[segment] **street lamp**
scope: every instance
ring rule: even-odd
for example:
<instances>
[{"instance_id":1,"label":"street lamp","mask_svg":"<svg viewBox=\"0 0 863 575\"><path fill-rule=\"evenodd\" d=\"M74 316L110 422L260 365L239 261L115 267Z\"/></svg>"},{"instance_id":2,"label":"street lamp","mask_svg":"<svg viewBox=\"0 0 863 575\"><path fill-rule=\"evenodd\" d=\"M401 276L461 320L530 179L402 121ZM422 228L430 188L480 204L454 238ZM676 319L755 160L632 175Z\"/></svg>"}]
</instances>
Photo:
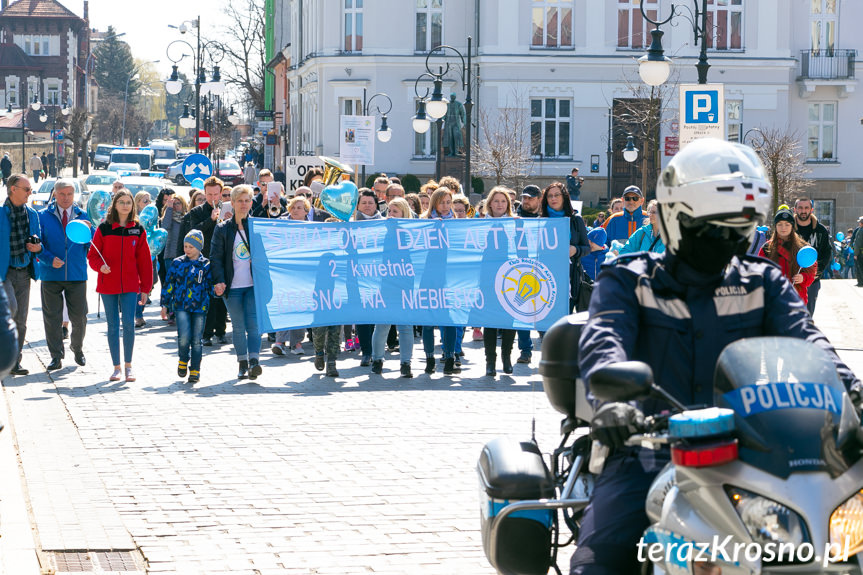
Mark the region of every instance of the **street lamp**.
<instances>
[{"instance_id":1,"label":"street lamp","mask_svg":"<svg viewBox=\"0 0 863 575\"><path fill-rule=\"evenodd\" d=\"M607 196L606 201L610 203L611 199L612 182L613 148L614 135L619 135L626 134L627 138L625 147L621 150L624 160L632 165L638 158L639 153L634 141L634 136L623 126L613 124L614 117L613 110L609 109L608 119L607 152ZM621 116L626 117L632 118L627 113Z\"/></svg>"},{"instance_id":2,"label":"street lamp","mask_svg":"<svg viewBox=\"0 0 863 575\"><path fill-rule=\"evenodd\" d=\"M638 150L634 144L634 139L632 135L628 135L626 145L623 151L623 156L626 162L632 163L636 161L638 157Z\"/></svg>"},{"instance_id":3,"label":"street lamp","mask_svg":"<svg viewBox=\"0 0 863 575\"><path fill-rule=\"evenodd\" d=\"M447 114L448 104L442 94L442 79L451 70L449 62L445 68L438 67L438 73L434 73L431 69L429 63L431 56L438 52L445 57L447 49L451 51L461 59L461 73L462 89L466 91L466 98L464 104L466 115L464 187L468 194L471 189L470 169L471 159L471 119L473 103L472 96L472 69L471 65L472 51L472 37L468 36L467 41L467 60L465 66L465 57L460 51L448 45L441 45L430 50L426 57L425 63L426 71L417 80L417 84L422 77L429 76L434 81L434 87L431 96L427 101L423 98L420 103L417 114L413 119L413 129L419 133L425 133L429 127L429 117L438 120ZM440 135L438 132L437 163L439 167L441 146ZM440 177L438 172L435 177Z\"/></svg>"},{"instance_id":4,"label":"street lamp","mask_svg":"<svg viewBox=\"0 0 863 575\"><path fill-rule=\"evenodd\" d=\"M386 109L382 110L379 104L375 106L376 114L381 116L382 120L380 129L377 132L377 138L380 142L385 143L391 139L392 135L392 131L387 124L387 114L392 110L392 100L386 93L377 93L373 95L367 100L366 97L367 93L365 87L363 90L363 116L369 115L369 111L372 103L377 98L381 98L386 100ZM366 170L366 166L363 164L361 180L365 186Z\"/></svg>"},{"instance_id":5,"label":"street lamp","mask_svg":"<svg viewBox=\"0 0 863 575\"><path fill-rule=\"evenodd\" d=\"M220 69L218 65L224 57L224 50L218 42L212 41L201 44L201 20L199 15L195 20L182 22L179 26L169 25L169 27L178 29L182 35L189 31L190 26L195 28L197 32L196 48L184 40L176 40L170 43L166 49L166 55L173 63L171 75L165 84L166 92L172 95L178 94L182 88L177 65L187 54L182 54L177 57L171 56L171 49L179 44L185 45L194 53L194 59L193 72L195 76L195 102L194 125L190 125L188 109L188 104L184 105L184 113L180 120L180 125L187 129L191 127L195 128L195 142L196 152L200 152L200 142L201 96L212 95L219 96L224 92L225 86L221 79ZM207 81L204 65L204 58L205 52L213 64L213 72L211 81Z\"/></svg>"},{"instance_id":6,"label":"street lamp","mask_svg":"<svg viewBox=\"0 0 863 575\"><path fill-rule=\"evenodd\" d=\"M239 116L235 111L233 105L231 105L229 113L227 119L231 125L236 125L238 124L240 120Z\"/></svg>"},{"instance_id":7,"label":"street lamp","mask_svg":"<svg viewBox=\"0 0 863 575\"><path fill-rule=\"evenodd\" d=\"M121 136L121 145L125 147L125 136L126 114L128 94L129 85L130 81L134 79L136 80L140 78L140 74L134 71L127 79L124 95L124 99L123 118Z\"/></svg>"},{"instance_id":8,"label":"street lamp","mask_svg":"<svg viewBox=\"0 0 863 575\"><path fill-rule=\"evenodd\" d=\"M57 111L58 105L55 103L50 106L52 114L51 126L52 154L55 163L56 161L56 143L57 139L56 128ZM39 117L40 122L44 124L48 121L48 105L42 108L42 111ZM62 116L67 116L72 112L69 106L68 101L59 109ZM51 176L55 175L49 169L48 171Z\"/></svg>"},{"instance_id":9,"label":"street lamp","mask_svg":"<svg viewBox=\"0 0 863 575\"><path fill-rule=\"evenodd\" d=\"M663 33L658 27L669 22L676 14L676 5L672 4L669 17L661 21L655 21L648 17L644 9L644 0L640 0L640 10L643 18L657 27L651 33L652 41L646 55L638 59L639 65L639 75L644 82L651 86L659 86L666 81L670 73L670 66L671 60L665 56L661 41ZM694 7L692 25L695 46L701 40L701 48L698 62L696 66L699 84L706 84L709 66L707 56L707 6L708 0L701 0L701 9L698 0L692 0Z\"/></svg>"}]
</instances>

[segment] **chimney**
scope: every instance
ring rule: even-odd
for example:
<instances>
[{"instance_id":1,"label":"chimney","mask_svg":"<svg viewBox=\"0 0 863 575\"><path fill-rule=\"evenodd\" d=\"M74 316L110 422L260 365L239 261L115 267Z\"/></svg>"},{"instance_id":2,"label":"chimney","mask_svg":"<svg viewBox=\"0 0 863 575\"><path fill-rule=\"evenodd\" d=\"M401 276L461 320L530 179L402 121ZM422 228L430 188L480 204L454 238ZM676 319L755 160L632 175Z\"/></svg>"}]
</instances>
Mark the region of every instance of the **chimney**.
<instances>
[{"instance_id":1,"label":"chimney","mask_svg":"<svg viewBox=\"0 0 863 575\"><path fill-rule=\"evenodd\" d=\"M84 0L83 14L83 18L85 21L89 21L89 2L88 0ZM5 3L7 1L5 0L1 0Z\"/></svg>"}]
</instances>

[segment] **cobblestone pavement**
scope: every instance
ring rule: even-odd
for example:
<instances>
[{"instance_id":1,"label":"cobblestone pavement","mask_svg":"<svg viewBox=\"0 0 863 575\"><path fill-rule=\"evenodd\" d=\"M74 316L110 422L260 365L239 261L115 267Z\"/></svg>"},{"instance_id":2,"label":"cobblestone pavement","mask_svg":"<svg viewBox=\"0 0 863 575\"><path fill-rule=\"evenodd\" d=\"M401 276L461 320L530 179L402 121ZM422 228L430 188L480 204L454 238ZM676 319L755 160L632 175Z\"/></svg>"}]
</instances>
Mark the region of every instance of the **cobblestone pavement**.
<instances>
[{"instance_id":1,"label":"cobblestone pavement","mask_svg":"<svg viewBox=\"0 0 863 575\"><path fill-rule=\"evenodd\" d=\"M205 348L201 382L193 387L176 378L175 331L158 319L155 305L144 312L149 325L137 332L135 360L137 383L110 383L104 318L91 313L85 345L88 366L76 367L69 352L62 370L46 374L47 356L37 294L33 300L24 364L32 375L5 380L0 412L10 423L0 438L0 568L10 575L38 573L33 553L35 544L44 564L52 557L44 551L95 550L140 550L150 573L203 574L491 574L481 547L476 461L483 443L504 433L527 440L532 417L537 417L537 439L546 452L556 447L560 416L548 406L536 372L538 352L530 366L516 365L514 375L485 378L481 344L466 341L467 362L461 378L421 375L421 344L414 347L414 380L398 379L398 355L387 355L382 378L361 367L355 353L343 353L338 379L325 378L313 369L310 356L278 358L263 352L264 373L257 383L237 382L231 345ZM844 281L824 281L815 318L857 373L862 373L863 291ZM15 448L23 475L20 494L15 490ZM34 544L26 531L29 521L33 526ZM91 310L96 310L96 295L91 293Z\"/></svg>"},{"instance_id":2,"label":"cobblestone pavement","mask_svg":"<svg viewBox=\"0 0 863 575\"><path fill-rule=\"evenodd\" d=\"M537 416L537 437L546 451L556 446L560 416L548 406L536 372L538 352L531 366L516 364L514 375L486 379L482 344L466 338L466 368L459 378L423 374L421 343L415 344L412 380L398 379L398 354L387 354L383 377L359 366L358 352L342 353L339 379L325 378L313 368L311 355L279 357L262 351L263 376L254 383L235 380L237 365L230 344L205 349L201 382L193 387L176 377L176 331L160 320L155 304L144 310L148 326L137 331L134 362L139 381L110 383L104 316L96 318L97 299L92 292L86 346L87 367L77 367L68 351L62 370L45 373L48 357L35 290L23 363L32 374L4 381L11 422L21 461L39 550L141 550L151 573L203 574L448 573L493 573L484 558L479 530L479 492L475 466L483 443L505 433L525 440L530 437L532 416Z\"/></svg>"}]
</instances>

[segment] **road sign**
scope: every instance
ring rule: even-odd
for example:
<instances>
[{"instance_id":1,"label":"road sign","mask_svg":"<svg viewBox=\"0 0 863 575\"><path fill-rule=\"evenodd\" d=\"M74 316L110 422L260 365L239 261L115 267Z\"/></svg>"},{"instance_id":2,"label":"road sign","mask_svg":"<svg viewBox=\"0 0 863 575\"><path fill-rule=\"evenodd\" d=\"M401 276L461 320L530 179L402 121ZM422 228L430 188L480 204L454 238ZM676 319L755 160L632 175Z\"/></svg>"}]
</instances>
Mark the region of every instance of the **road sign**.
<instances>
[{"instance_id":1,"label":"road sign","mask_svg":"<svg viewBox=\"0 0 863 575\"><path fill-rule=\"evenodd\" d=\"M61 130L52 130L51 134L53 139L59 141L64 139L64 132L61 128Z\"/></svg>"},{"instance_id":2,"label":"road sign","mask_svg":"<svg viewBox=\"0 0 863 575\"><path fill-rule=\"evenodd\" d=\"M255 113L255 117L258 118L272 118L274 114L275 113L271 110L256 110Z\"/></svg>"},{"instance_id":3,"label":"road sign","mask_svg":"<svg viewBox=\"0 0 863 575\"><path fill-rule=\"evenodd\" d=\"M679 142L678 137L674 136L665 136L665 156L674 156L679 150Z\"/></svg>"},{"instance_id":4,"label":"road sign","mask_svg":"<svg viewBox=\"0 0 863 575\"><path fill-rule=\"evenodd\" d=\"M185 179L190 182L197 178L201 178L205 180L213 174L213 167L211 162L204 154L190 154L184 161L182 165L182 172Z\"/></svg>"},{"instance_id":5,"label":"road sign","mask_svg":"<svg viewBox=\"0 0 863 575\"><path fill-rule=\"evenodd\" d=\"M204 130L200 130L199 133L199 138L198 140L199 148L203 150L209 147L210 143L210 134Z\"/></svg>"},{"instance_id":6,"label":"road sign","mask_svg":"<svg viewBox=\"0 0 863 575\"><path fill-rule=\"evenodd\" d=\"M257 124L257 128L260 130L266 130L271 129L274 127L274 123L271 119L267 121L258 121Z\"/></svg>"},{"instance_id":7,"label":"road sign","mask_svg":"<svg viewBox=\"0 0 863 575\"><path fill-rule=\"evenodd\" d=\"M679 146L682 150L687 144L696 139L709 137L721 139L725 139L725 117L724 84L691 84L689 85L680 85L680 107Z\"/></svg>"}]
</instances>

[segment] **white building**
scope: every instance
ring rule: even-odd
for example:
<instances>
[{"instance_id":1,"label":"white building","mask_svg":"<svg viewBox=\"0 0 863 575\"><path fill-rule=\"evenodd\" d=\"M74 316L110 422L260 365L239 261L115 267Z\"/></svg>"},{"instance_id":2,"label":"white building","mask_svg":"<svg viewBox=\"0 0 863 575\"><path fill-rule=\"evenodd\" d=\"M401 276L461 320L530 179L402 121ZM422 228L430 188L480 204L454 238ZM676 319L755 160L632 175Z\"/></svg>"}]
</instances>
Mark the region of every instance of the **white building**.
<instances>
[{"instance_id":1,"label":"white building","mask_svg":"<svg viewBox=\"0 0 863 575\"><path fill-rule=\"evenodd\" d=\"M473 37L473 120L476 139L481 117L495 118L502 109L518 109L529 122L518 136L533 145L535 156L530 175L540 184L565 177L577 165L586 180L582 200L595 204L633 182L652 190L656 171L642 170L643 152L635 165L626 165L620 152L629 129L644 153L638 130L615 119L611 185L607 158L610 108L650 93L638 77L636 61L650 42L650 25L642 19L638 0L280 0L290 13L290 38L288 154L339 155L339 114L362 114L363 96L383 92L391 97L393 106L387 120L393 134L389 143L375 143L375 164L366 170L427 177L435 175L434 129L420 136L410 127L418 99L414 82L425 70L426 53L441 42L467 54L467 36ZM777 128L798 134L816 185L808 190L822 219L845 229L863 214L863 166L857 158L863 146L863 91L858 90L856 52L863 44L855 29L863 19L863 4L857 0L708 0L708 82L725 84L728 138L742 140L750 128ZM675 59L667 93L676 94L673 83L695 83L698 51L690 22L678 15L673 23L662 26L665 53ZM663 165L674 152L677 106L675 94L664 112L657 153ZM431 58L433 72L446 62L455 67L446 77L444 91L464 100L458 56L447 51L448 56ZM671 0L645 0L645 9L660 20L671 15ZM688 15L701 0L678 0L677 12ZM446 169L459 178L464 172L447 162ZM419 96L423 96L429 83L420 83Z\"/></svg>"}]
</instances>

